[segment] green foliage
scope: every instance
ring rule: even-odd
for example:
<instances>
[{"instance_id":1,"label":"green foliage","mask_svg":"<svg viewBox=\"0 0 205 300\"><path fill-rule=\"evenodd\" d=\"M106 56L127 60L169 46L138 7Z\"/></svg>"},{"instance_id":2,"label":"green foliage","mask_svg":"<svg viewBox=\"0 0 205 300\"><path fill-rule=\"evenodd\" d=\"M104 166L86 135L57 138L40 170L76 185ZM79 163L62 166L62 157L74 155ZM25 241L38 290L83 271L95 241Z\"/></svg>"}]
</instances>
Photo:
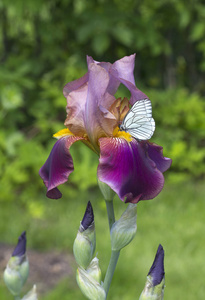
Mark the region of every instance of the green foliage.
<instances>
[{"instance_id":1,"label":"green foliage","mask_svg":"<svg viewBox=\"0 0 205 300\"><path fill-rule=\"evenodd\" d=\"M181 89L179 90L155 91L149 91L148 94L153 100L153 114L156 121L156 130L152 141L160 145L164 145L165 155L172 158L173 162L171 170L179 174L184 174L184 176L199 178L205 175L204 171L205 169L205 140L204 136L205 128L205 99L196 93L190 94L186 89Z\"/></svg>"}]
</instances>

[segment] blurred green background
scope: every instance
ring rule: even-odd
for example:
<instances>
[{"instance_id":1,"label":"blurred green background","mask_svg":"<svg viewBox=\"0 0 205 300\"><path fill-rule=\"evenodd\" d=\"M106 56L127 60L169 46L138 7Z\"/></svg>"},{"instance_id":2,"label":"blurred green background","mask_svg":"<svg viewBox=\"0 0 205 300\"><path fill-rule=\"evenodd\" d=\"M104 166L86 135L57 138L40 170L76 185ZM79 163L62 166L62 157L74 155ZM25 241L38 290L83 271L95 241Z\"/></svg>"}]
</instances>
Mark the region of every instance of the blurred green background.
<instances>
[{"instance_id":1,"label":"blurred green background","mask_svg":"<svg viewBox=\"0 0 205 300\"><path fill-rule=\"evenodd\" d=\"M73 146L71 150L74 159L75 171L70 177L69 182L62 187L63 198L58 201L47 199L45 195L46 190L38 174L39 169L45 161L55 141L51 135L64 127L66 101L62 93L63 86L68 82L78 78L86 72L86 55L91 55L95 60L112 62L126 55L136 53L135 76L137 87L144 91L152 101L156 129L152 141L164 147L164 155L173 158L172 168L165 175L165 188L155 200L141 202L138 206L138 230L135 240L121 254L108 299L116 300L120 299L127 300L138 299L159 243L165 248L165 262L166 280L165 299L201 299L205 298L205 265L204 261L205 245L204 233L205 189L204 182L205 170L205 1L163 0L117 0L113 1L103 0L48 0L43 1L37 0L1 0L0 5L0 185L0 242L14 244L22 231L27 230L28 248L44 251L53 250L72 252L72 245L88 200L91 200L94 208L97 234L97 251L104 276L110 257L108 228L105 205L97 187L96 173L98 158L80 142ZM70 299L85 299L78 290L74 277L76 265L73 265L73 281L64 280L52 290L39 297L43 300ZM114 202L118 219L126 206L117 197ZM12 299L3 284L0 284L0 299ZM125 89L120 88L118 95L123 97L130 95Z\"/></svg>"}]
</instances>

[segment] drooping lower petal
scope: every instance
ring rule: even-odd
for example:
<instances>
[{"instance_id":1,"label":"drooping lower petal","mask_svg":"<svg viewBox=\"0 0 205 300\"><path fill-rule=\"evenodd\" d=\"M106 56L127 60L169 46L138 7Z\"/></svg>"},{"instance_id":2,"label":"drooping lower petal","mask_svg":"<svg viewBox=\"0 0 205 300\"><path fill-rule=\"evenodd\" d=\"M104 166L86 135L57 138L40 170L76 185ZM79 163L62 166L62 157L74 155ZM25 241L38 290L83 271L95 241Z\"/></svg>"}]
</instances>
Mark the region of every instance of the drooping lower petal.
<instances>
[{"instance_id":1,"label":"drooping lower petal","mask_svg":"<svg viewBox=\"0 0 205 300\"><path fill-rule=\"evenodd\" d=\"M158 170L154 161L149 158L144 143L141 143L134 139L130 142L122 138L102 138L99 140L100 144L100 156L98 170L98 176L99 180L107 184L117 193L121 200L128 202L136 203L141 200L146 200L154 198L163 188L164 180L163 174Z\"/></svg>"},{"instance_id":2,"label":"drooping lower petal","mask_svg":"<svg viewBox=\"0 0 205 300\"><path fill-rule=\"evenodd\" d=\"M147 144L146 142L147 151L150 158L151 159L154 161L157 167L161 172L165 172L166 170L170 168L172 161L171 159L163 156L163 147L160 146L156 144L148 142Z\"/></svg>"},{"instance_id":3,"label":"drooping lower petal","mask_svg":"<svg viewBox=\"0 0 205 300\"><path fill-rule=\"evenodd\" d=\"M70 174L74 171L73 161L69 151L70 146L75 142L84 138L71 136L66 136L59 139L55 144L47 160L40 170L39 173L45 184L47 188L47 197L54 199L62 198L62 193L58 190L57 186L66 182Z\"/></svg>"}]
</instances>

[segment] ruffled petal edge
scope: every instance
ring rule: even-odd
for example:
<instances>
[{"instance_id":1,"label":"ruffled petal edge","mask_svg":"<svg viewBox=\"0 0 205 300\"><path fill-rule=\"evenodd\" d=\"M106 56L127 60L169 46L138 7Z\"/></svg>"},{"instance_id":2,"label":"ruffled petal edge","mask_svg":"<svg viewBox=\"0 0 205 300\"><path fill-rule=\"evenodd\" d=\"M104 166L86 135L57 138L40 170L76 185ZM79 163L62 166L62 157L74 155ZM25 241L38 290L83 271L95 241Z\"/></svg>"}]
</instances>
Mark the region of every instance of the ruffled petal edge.
<instances>
[{"instance_id":1,"label":"ruffled petal edge","mask_svg":"<svg viewBox=\"0 0 205 300\"><path fill-rule=\"evenodd\" d=\"M62 197L61 193L57 187L67 181L70 174L74 171L73 161L69 151L69 149L73 143L84 138L80 137L76 137L71 135L60 138L53 147L49 156L45 163L39 171L39 174L43 180L44 183L47 188L47 197L53 199L57 199Z\"/></svg>"},{"instance_id":2,"label":"ruffled petal edge","mask_svg":"<svg viewBox=\"0 0 205 300\"><path fill-rule=\"evenodd\" d=\"M122 201L136 203L142 200L148 200L157 196L162 189L164 184L164 178L162 172L157 167L155 162L148 155L146 143L141 143L134 139L130 142L122 138L102 138L99 140L100 146L100 156L98 170L98 179L110 186L118 195Z\"/></svg>"}]
</instances>

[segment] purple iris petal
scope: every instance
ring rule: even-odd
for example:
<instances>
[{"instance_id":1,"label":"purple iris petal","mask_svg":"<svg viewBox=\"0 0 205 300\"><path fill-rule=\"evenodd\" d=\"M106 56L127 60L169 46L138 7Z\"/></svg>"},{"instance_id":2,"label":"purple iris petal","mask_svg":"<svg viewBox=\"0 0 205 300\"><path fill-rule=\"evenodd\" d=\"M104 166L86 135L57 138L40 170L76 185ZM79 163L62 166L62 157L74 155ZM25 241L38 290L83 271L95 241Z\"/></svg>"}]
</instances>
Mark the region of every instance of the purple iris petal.
<instances>
[{"instance_id":1,"label":"purple iris petal","mask_svg":"<svg viewBox=\"0 0 205 300\"><path fill-rule=\"evenodd\" d=\"M115 116L108 110L115 101L114 95L119 87L120 83L124 84L131 92L131 96L130 103L133 104L138 100L148 97L138 89L136 88L134 78L134 65L135 55L130 56L127 56L117 61L113 64L106 62L97 62L91 57L87 56L88 72L84 76L77 80L68 83L64 88L64 95L67 99L67 117L65 124L74 135L83 136L86 132L90 140L96 150L98 151L97 140L103 136L112 136L112 133L117 124Z\"/></svg>"},{"instance_id":2,"label":"purple iris petal","mask_svg":"<svg viewBox=\"0 0 205 300\"><path fill-rule=\"evenodd\" d=\"M26 251L26 232L24 231L20 236L18 239L18 243L14 250L12 254L12 256L16 256L20 257L24 255Z\"/></svg>"},{"instance_id":3,"label":"purple iris petal","mask_svg":"<svg viewBox=\"0 0 205 300\"><path fill-rule=\"evenodd\" d=\"M112 75L112 71L115 70L117 71L117 77L122 79L128 81L134 85L135 85L134 73L135 59L135 53L134 55L126 56L121 59L117 61L112 65L112 69L111 73Z\"/></svg>"},{"instance_id":4,"label":"purple iris petal","mask_svg":"<svg viewBox=\"0 0 205 300\"><path fill-rule=\"evenodd\" d=\"M162 190L164 182L163 174L158 170L154 161L150 159L147 153L146 148L144 143L141 143L134 139L130 142L129 142L122 138L102 138L99 140L100 144L100 157L98 169L98 176L99 180L107 184L117 193L121 200L128 202L136 203L141 200L146 200L154 198Z\"/></svg>"},{"instance_id":5,"label":"purple iris petal","mask_svg":"<svg viewBox=\"0 0 205 300\"><path fill-rule=\"evenodd\" d=\"M85 106L87 95L87 84L84 84L81 86L75 91L70 92L67 96L67 107L66 105L67 116L66 120L64 124L69 128L72 133L78 135L78 136L82 136L86 133L85 128L84 118L85 110Z\"/></svg>"},{"instance_id":6,"label":"purple iris petal","mask_svg":"<svg viewBox=\"0 0 205 300\"><path fill-rule=\"evenodd\" d=\"M136 86L129 82L122 79L121 78L121 83L125 85L129 90L131 94L131 96L129 102L132 106L136 101L144 99L149 99L149 97L136 87Z\"/></svg>"},{"instance_id":7,"label":"purple iris petal","mask_svg":"<svg viewBox=\"0 0 205 300\"><path fill-rule=\"evenodd\" d=\"M151 143L147 143L147 151L150 158L151 159L154 161L157 167L161 172L165 172L168 168L170 168L172 161L170 158L164 157L163 156L163 147L160 146L156 144Z\"/></svg>"},{"instance_id":8,"label":"purple iris petal","mask_svg":"<svg viewBox=\"0 0 205 300\"><path fill-rule=\"evenodd\" d=\"M112 105L115 100L114 96L110 95L107 91L107 89L109 82L109 74L104 68L99 65L94 63L90 63L88 67L89 69L89 74L88 91L85 109L85 121L86 129L89 138L92 144L97 147L97 141L100 136L107 135L111 135L113 128L116 123L116 118L106 109L111 105ZM107 123L107 122L109 122L109 127Z\"/></svg>"},{"instance_id":9,"label":"purple iris petal","mask_svg":"<svg viewBox=\"0 0 205 300\"><path fill-rule=\"evenodd\" d=\"M69 151L70 146L75 142L84 138L72 136L67 136L59 139L55 144L47 160L40 170L39 173L45 184L47 188L47 197L54 199L62 198L62 193L58 190L57 186L66 182L70 173L74 171L73 161Z\"/></svg>"},{"instance_id":10,"label":"purple iris petal","mask_svg":"<svg viewBox=\"0 0 205 300\"><path fill-rule=\"evenodd\" d=\"M67 100L67 105L66 109L67 113L67 118L65 122L65 125L69 128L71 132L77 135L83 136L85 132L84 116L85 112L85 105L87 97L87 90L88 74L87 72L84 76L78 79L73 81L66 84L63 90L63 93Z\"/></svg>"},{"instance_id":11,"label":"purple iris petal","mask_svg":"<svg viewBox=\"0 0 205 300\"><path fill-rule=\"evenodd\" d=\"M130 82L135 85L134 75L135 55L134 53L134 55L126 56L119 60L118 60L112 64L107 62L98 62L94 60L93 59L93 58L88 56L87 59L88 67L90 63L94 63L99 65L106 70L109 74L109 84L107 88L107 92L112 95L116 93L118 88L120 84L120 82L119 78L123 79Z\"/></svg>"},{"instance_id":12,"label":"purple iris petal","mask_svg":"<svg viewBox=\"0 0 205 300\"><path fill-rule=\"evenodd\" d=\"M66 84L63 90L63 93L66 98L68 96L70 92L77 90L82 86L88 81L88 74L87 72L84 76L76 80L70 82Z\"/></svg>"},{"instance_id":13,"label":"purple iris petal","mask_svg":"<svg viewBox=\"0 0 205 300\"><path fill-rule=\"evenodd\" d=\"M120 60L116 61L112 66L111 70L110 71L111 75L116 78L119 82L126 86L129 90L131 94L131 97L129 102L132 106L136 101L140 100L149 98L148 97L148 96L138 89L135 84L134 75L134 65L135 55L130 55L132 56L125 57Z\"/></svg>"},{"instance_id":14,"label":"purple iris petal","mask_svg":"<svg viewBox=\"0 0 205 300\"><path fill-rule=\"evenodd\" d=\"M161 283L162 279L163 279L165 274L164 269L164 250L161 244L158 247L158 249L153 263L148 274L148 276L150 275L152 279L153 286L155 286Z\"/></svg>"},{"instance_id":15,"label":"purple iris petal","mask_svg":"<svg viewBox=\"0 0 205 300\"><path fill-rule=\"evenodd\" d=\"M130 91L135 100L130 102L133 104L136 100L140 100L148 97L138 89L136 88L135 84L134 75L135 55L126 56L119 60L118 60L112 64L104 62L100 62L94 61L92 57L87 57L88 69L92 69L91 68L93 64L99 67L94 76L95 83L95 87L99 92L98 85L101 84L102 86L103 75L103 71L102 71L100 82L96 76L99 72L102 67L109 77L109 81L106 88L106 92L110 95L114 95L116 93L120 83L124 84ZM103 103L101 103L104 107L108 109L112 104L111 100L108 103L105 99L101 98ZM90 80L90 74L89 72L89 82Z\"/></svg>"},{"instance_id":16,"label":"purple iris petal","mask_svg":"<svg viewBox=\"0 0 205 300\"><path fill-rule=\"evenodd\" d=\"M117 126L115 117L108 111L111 105L114 103L115 99L114 95L118 88L120 83L122 83L130 90L131 94L131 101L132 105L135 101L145 98L149 98L146 95L136 88L135 84L133 70L134 72L134 63L135 55L130 55L132 56L127 56L117 61L113 64L103 62L101 63L94 61L91 57L87 57L89 79L88 84L88 91L85 108L85 122L86 130L91 141L96 146L97 142L96 142L99 137L105 135L112 136L113 128Z\"/></svg>"}]
</instances>

